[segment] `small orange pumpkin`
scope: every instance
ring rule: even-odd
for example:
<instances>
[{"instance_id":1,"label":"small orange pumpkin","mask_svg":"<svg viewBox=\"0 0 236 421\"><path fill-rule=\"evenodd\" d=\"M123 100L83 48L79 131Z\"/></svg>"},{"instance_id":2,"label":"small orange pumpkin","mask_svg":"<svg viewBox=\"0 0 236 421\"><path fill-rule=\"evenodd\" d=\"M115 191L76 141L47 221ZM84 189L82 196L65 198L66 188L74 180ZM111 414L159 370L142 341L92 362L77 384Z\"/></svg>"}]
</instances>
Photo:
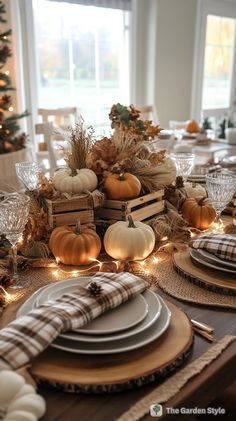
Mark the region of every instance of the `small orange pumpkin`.
<instances>
[{"instance_id":1,"label":"small orange pumpkin","mask_svg":"<svg viewBox=\"0 0 236 421\"><path fill-rule=\"evenodd\" d=\"M119 200L123 199L127 200L135 198L139 196L141 189L141 183L137 177L129 173L123 173L121 174L112 174L107 177L104 184L105 189L108 199Z\"/></svg>"},{"instance_id":2,"label":"small orange pumpkin","mask_svg":"<svg viewBox=\"0 0 236 421\"><path fill-rule=\"evenodd\" d=\"M198 124L195 120L193 120L193 119L189 121L187 125L186 130L189 133L196 133L200 132L200 128Z\"/></svg>"},{"instance_id":3,"label":"small orange pumpkin","mask_svg":"<svg viewBox=\"0 0 236 421\"><path fill-rule=\"evenodd\" d=\"M185 201L182 207L183 218L188 222L190 226L197 228L201 230L207 229L215 219L216 213L214 209L206 198L189 198L185 200Z\"/></svg>"},{"instance_id":4,"label":"small orange pumpkin","mask_svg":"<svg viewBox=\"0 0 236 421\"><path fill-rule=\"evenodd\" d=\"M66 265L85 265L91 263L91 260L97 258L100 252L101 248L101 242L99 237L95 231L91 229L87 228L81 229L78 222L75 228L67 226L61 226L54 229L51 234L49 242L49 247L56 259Z\"/></svg>"}]
</instances>

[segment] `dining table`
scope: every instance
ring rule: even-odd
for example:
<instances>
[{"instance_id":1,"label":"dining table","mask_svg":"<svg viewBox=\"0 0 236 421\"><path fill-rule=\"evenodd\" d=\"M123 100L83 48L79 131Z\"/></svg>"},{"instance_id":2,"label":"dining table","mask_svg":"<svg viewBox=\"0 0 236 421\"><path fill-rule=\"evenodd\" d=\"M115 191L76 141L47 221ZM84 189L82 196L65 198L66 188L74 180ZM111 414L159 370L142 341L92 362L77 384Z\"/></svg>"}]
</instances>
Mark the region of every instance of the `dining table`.
<instances>
[{"instance_id":1,"label":"dining table","mask_svg":"<svg viewBox=\"0 0 236 421\"><path fill-rule=\"evenodd\" d=\"M154 418L150 415L149 403L136 418L129 418L129 414L133 407L139 412L139 402L152 393L153 404L159 404L158 397L158 388L176 373L170 373L166 378L144 385L120 392L91 394L79 393L69 393L45 386L39 386L38 391L46 400L46 412L41 421L63 421L67 418L71 421L84 420L108 421L117 420L142 419L146 420ZM222 352L222 353L200 372L191 378L168 401L163 404L163 418L168 417L171 412L171 419L182 420L183 416L179 408L214 408L227 413L228 408L219 405L218 401L222 391L235 382L236 346L236 341L232 341ZM155 290L167 303L172 303L182 310L190 319L209 325L214 329L214 340L210 341L195 332L193 344L190 353L181 368L190 367L193 362L204 354L216 343L227 335L236 336L235 312L231 309L202 305L178 299L166 293L163 289L155 285ZM14 319L17 310L25 300L23 296L19 301L8 305L0 320L0 327L4 326L5 312L11 312L10 318ZM168 257L169 265L173 264L172 257ZM161 263L159 270L157 262L157 272L162 270ZM193 414L190 419L195 419ZM78 360L81 357L77 353Z\"/></svg>"},{"instance_id":2,"label":"dining table","mask_svg":"<svg viewBox=\"0 0 236 421\"><path fill-rule=\"evenodd\" d=\"M50 389L40 388L39 393L46 399L47 410L45 415L41 421L62 421L69 418L72 421L82 420L111 421L117 419L134 405L147 394L154 390L157 386L157 383L152 384L128 391L110 394L89 395L75 394L68 394ZM169 401L165 403L164 408L192 408L196 407L201 408L211 407L214 400L228 386L235 380L236 352L236 342L234 342L223 351L221 355L200 373L192 379ZM227 335L236 335L235 312L223 309L207 308L202 306L184 303L177 300L158 290L158 293L167 300L172 302L182 309L189 317L208 324L214 327L216 341ZM195 334L193 349L190 356L186 363L187 365L200 356L212 345L209 341ZM172 414L170 419L183 420L183 414ZM146 420L154 419L148 414L141 419ZM158 393L153 403L158 403ZM149 414L149 407L147 411Z\"/></svg>"}]
</instances>

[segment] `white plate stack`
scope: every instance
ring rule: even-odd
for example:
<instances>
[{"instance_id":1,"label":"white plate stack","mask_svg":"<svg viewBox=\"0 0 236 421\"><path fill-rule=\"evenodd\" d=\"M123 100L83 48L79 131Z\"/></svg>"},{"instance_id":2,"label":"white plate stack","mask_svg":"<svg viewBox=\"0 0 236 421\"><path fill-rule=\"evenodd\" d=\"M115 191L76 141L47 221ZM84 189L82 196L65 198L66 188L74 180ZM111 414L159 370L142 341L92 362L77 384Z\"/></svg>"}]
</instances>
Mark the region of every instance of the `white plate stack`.
<instances>
[{"instance_id":1,"label":"white plate stack","mask_svg":"<svg viewBox=\"0 0 236 421\"><path fill-rule=\"evenodd\" d=\"M170 323L171 313L162 298L151 290L146 290L144 293L112 310L100 316L85 326L77 330L61 334L50 346L69 352L83 354L111 354L124 352L137 349L150 343L158 338L167 330ZM41 305L46 302L51 301L53 306L53 300L58 299L65 294L73 292L81 285L86 285L91 282L91 278L86 277L70 280L57 282L46 286L35 292L20 308L17 314L17 317L23 316L33 309Z\"/></svg>"}]
</instances>

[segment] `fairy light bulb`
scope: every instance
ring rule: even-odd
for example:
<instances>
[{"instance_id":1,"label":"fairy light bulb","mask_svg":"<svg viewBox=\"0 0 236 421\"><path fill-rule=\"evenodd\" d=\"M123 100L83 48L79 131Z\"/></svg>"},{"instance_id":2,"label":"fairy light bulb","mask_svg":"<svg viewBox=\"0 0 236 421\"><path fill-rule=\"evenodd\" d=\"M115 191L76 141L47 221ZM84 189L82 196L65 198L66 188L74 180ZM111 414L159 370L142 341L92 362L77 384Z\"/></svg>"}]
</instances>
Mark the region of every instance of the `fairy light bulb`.
<instances>
[{"instance_id":1,"label":"fairy light bulb","mask_svg":"<svg viewBox=\"0 0 236 421\"><path fill-rule=\"evenodd\" d=\"M14 109L11 105L8 110L11 112L15 110Z\"/></svg>"},{"instance_id":2,"label":"fairy light bulb","mask_svg":"<svg viewBox=\"0 0 236 421\"><path fill-rule=\"evenodd\" d=\"M4 73L6 73L4 74L8 76L10 73L9 69L8 71L7 69Z\"/></svg>"}]
</instances>

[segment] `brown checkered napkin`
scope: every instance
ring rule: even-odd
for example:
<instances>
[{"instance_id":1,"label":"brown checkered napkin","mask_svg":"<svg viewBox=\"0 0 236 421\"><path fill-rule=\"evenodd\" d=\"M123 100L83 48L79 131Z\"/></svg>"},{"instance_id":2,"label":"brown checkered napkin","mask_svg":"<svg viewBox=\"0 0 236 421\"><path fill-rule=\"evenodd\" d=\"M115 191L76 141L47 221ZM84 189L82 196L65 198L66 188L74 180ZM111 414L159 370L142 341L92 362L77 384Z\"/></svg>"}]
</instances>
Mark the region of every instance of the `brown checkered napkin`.
<instances>
[{"instance_id":1,"label":"brown checkered napkin","mask_svg":"<svg viewBox=\"0 0 236 421\"><path fill-rule=\"evenodd\" d=\"M78 280L78 290L72 293L65 294L59 299L45 303L45 304L14 321L5 328L0 331L0 359L2 359L15 369L25 364L40 353L62 332L79 328L106 311L116 307L131 298L136 296L144 291L148 286L147 282L140 278L130 273L98 273L90 279L102 287L102 291L99 297L92 296L86 286L79 286Z\"/></svg>"},{"instance_id":2,"label":"brown checkered napkin","mask_svg":"<svg viewBox=\"0 0 236 421\"><path fill-rule=\"evenodd\" d=\"M190 246L196 249L203 249L215 255L223 260L231 261L236 262L236 235L218 234L210 234L204 235L199 237L191 242Z\"/></svg>"}]
</instances>

